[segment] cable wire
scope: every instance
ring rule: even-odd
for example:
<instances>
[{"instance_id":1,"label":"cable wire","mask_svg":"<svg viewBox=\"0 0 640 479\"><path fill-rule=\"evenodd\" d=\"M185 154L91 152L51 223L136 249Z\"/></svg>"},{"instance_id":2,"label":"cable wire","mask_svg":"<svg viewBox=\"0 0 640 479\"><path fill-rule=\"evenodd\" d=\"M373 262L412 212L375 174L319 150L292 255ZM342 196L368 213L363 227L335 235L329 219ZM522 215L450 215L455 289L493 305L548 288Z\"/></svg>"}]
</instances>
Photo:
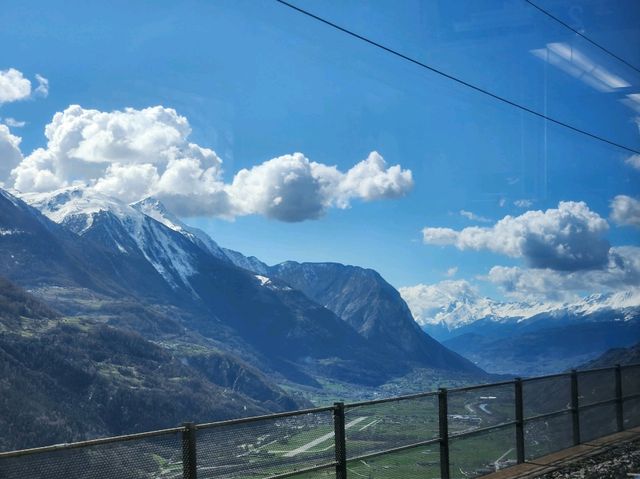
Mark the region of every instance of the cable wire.
<instances>
[{"instance_id":1,"label":"cable wire","mask_svg":"<svg viewBox=\"0 0 640 479\"><path fill-rule=\"evenodd\" d=\"M529 4L533 7L576 34L585 40L593 45L629 67L639 73L640 73L640 69L635 66L619 56L610 50L599 44L577 30L572 27L568 24L555 16L532 1L530 0L525 0L525 2Z\"/></svg>"},{"instance_id":2,"label":"cable wire","mask_svg":"<svg viewBox=\"0 0 640 479\"><path fill-rule=\"evenodd\" d=\"M331 27L353 37L407 61L453 81L483 94L504 103L533 115L581 134L635 154L640 154L640 150L626 146L559 120L517 103L483 88L475 85L445 72L406 55L398 51L386 46L338 25L328 20L292 4L284 0L274 0L283 5Z\"/></svg>"}]
</instances>

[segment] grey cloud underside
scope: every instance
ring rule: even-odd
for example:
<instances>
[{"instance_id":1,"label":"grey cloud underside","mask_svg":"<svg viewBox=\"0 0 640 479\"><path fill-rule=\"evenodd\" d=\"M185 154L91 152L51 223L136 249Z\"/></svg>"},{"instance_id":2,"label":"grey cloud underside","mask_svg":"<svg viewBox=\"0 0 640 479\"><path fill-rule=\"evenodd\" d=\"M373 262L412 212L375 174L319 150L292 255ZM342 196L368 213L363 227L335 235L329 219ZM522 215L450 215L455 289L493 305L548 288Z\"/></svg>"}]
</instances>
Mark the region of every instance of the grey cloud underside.
<instances>
[{"instance_id":1,"label":"grey cloud underside","mask_svg":"<svg viewBox=\"0 0 640 479\"><path fill-rule=\"evenodd\" d=\"M486 250L512 257L521 258L531 267L568 272L603 268L608 264L610 245L605 236L609 227L605 219L589 209L585 202L560 202L557 208L552 208L545 211L528 211L517 217L507 216L491 227L469 227L459 231L447 228L439 228L427 227L422 230L425 244L444 245L451 245L463 250Z\"/></svg>"},{"instance_id":2,"label":"grey cloud underside","mask_svg":"<svg viewBox=\"0 0 640 479\"><path fill-rule=\"evenodd\" d=\"M610 245L607 239L595 236L590 232L578 226L571 226L570 240L562 244L549 243L544 238L536 236L529 236L522 243L522 253L528 265L534 268L546 268L561 271L571 271L595 269L600 268L607 264ZM559 253L559 249L565 250L566 252Z\"/></svg>"}]
</instances>

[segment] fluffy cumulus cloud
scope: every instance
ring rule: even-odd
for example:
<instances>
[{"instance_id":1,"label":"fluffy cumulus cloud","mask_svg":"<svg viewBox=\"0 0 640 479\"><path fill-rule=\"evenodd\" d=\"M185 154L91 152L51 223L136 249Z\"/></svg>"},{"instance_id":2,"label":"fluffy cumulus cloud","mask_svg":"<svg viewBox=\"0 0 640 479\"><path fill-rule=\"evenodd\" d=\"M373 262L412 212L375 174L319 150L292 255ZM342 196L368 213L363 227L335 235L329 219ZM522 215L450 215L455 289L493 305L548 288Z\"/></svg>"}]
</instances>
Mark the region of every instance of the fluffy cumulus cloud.
<instances>
[{"instance_id":1,"label":"fluffy cumulus cloud","mask_svg":"<svg viewBox=\"0 0 640 479\"><path fill-rule=\"evenodd\" d=\"M611 218L617 225L630 225L640 228L640 201L631 197L624 195L618 195L611 201Z\"/></svg>"},{"instance_id":2,"label":"fluffy cumulus cloud","mask_svg":"<svg viewBox=\"0 0 640 479\"><path fill-rule=\"evenodd\" d=\"M640 155L636 154L627 158L625 161L626 164L635 169L640 170Z\"/></svg>"},{"instance_id":3,"label":"fluffy cumulus cloud","mask_svg":"<svg viewBox=\"0 0 640 479\"><path fill-rule=\"evenodd\" d=\"M519 216L506 216L491 227L469 227L459 231L448 228L435 228L427 227L423 229L423 241L428 244L441 245L452 245L462 250L487 250L515 258L524 258L528 265L535 268L546 268L563 271L574 271L599 268L605 265L608 260L609 244L605 236L608 229L607 221L594 212L583 202L560 202L558 207L544 211L529 211Z\"/></svg>"},{"instance_id":4,"label":"fluffy cumulus cloud","mask_svg":"<svg viewBox=\"0 0 640 479\"><path fill-rule=\"evenodd\" d=\"M31 93L31 83L28 79L24 77L23 73L13 68L6 70L0 70L0 104L22 100L29 97Z\"/></svg>"},{"instance_id":5,"label":"fluffy cumulus cloud","mask_svg":"<svg viewBox=\"0 0 640 479\"><path fill-rule=\"evenodd\" d=\"M4 184L3 180L9 177L11 170L21 162L23 158L20 149L21 138L12 134L7 126L0 124L0 187L9 186Z\"/></svg>"},{"instance_id":6,"label":"fluffy cumulus cloud","mask_svg":"<svg viewBox=\"0 0 640 479\"><path fill-rule=\"evenodd\" d=\"M260 214L274 219L291 222L319 218L331 207L347 208L354 199L368 201L403 196L413 187L411 170L403 170L399 165L389 166L376 151L344 173L336 167L314 162L299 153L278 157L237 173L229 184L224 181L221 160L214 151L188 141L191 130L187 119L172 109L159 106L139 110L130 108L120 111L104 112L73 105L58 113L45 128L46 148L40 148L24 158L11 172L11 181L16 189L23 192L46 191L73 184L85 184L105 194L130 202L151 195L157 196L179 215L210 215L231 218L240 215Z\"/></svg>"},{"instance_id":7,"label":"fluffy cumulus cloud","mask_svg":"<svg viewBox=\"0 0 640 479\"><path fill-rule=\"evenodd\" d=\"M323 215L329 207L347 208L354 198L369 201L402 196L413 187L411 171L401 169L399 165L388 167L380 154L372 152L368 157L344 173L339 171L336 167L313 162L300 153L282 156L265 162L250 169L245 169L238 172L228 190L233 204L237 206L240 214L260 213L270 218L291 222L317 218Z\"/></svg>"},{"instance_id":8,"label":"fluffy cumulus cloud","mask_svg":"<svg viewBox=\"0 0 640 479\"><path fill-rule=\"evenodd\" d=\"M640 247L624 246L610 248L607 263L602 268L585 271L564 272L547 269L526 269L515 267L496 266L491 269L486 279L498 286L509 296L522 300L530 300L534 298L540 300L568 300L585 293L624 290L640 287Z\"/></svg>"},{"instance_id":9,"label":"fluffy cumulus cloud","mask_svg":"<svg viewBox=\"0 0 640 479\"><path fill-rule=\"evenodd\" d=\"M0 70L0 104L18 101L29 98L32 94L32 85L30 80L24 77L23 73L13 68L5 70ZM36 79L38 85L33 92L34 95L45 97L48 95L49 87L49 83L47 79L36 73Z\"/></svg>"}]
</instances>

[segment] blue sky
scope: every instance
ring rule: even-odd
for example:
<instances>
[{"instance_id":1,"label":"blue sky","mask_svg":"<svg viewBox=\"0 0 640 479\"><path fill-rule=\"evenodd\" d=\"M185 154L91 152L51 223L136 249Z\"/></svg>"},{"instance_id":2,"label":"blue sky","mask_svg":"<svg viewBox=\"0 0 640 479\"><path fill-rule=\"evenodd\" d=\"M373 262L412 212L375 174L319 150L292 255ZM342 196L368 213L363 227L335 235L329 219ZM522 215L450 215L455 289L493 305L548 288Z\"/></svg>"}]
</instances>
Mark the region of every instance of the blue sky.
<instances>
[{"instance_id":1,"label":"blue sky","mask_svg":"<svg viewBox=\"0 0 640 479\"><path fill-rule=\"evenodd\" d=\"M240 169L253 167L275 157L296 152L345 172L376 150L387 162L412 171L413 186L404 196L366 201L355 197L346 209L331 207L319 219L285 223L259 214L238 215L231 221L201 214L187 221L208 231L219 243L273 263L289 259L301 261L337 261L375 268L396 287L446 280L446 271L457 268L451 278L473 280L484 293L500 296L505 283L478 280L495 266L536 268L528 252L424 243L422 229L429 226L461 230L472 225L488 228L507 215L558 208L559 201L583 201L594 214L609 220L611 200L618 195L638 199L640 171L626 162L630 153L550 124L375 49L272 1L240 1L204 2L111 2L102 4L82 2L11 2L0 11L0 70L15 68L34 83L36 73L49 79L49 96L0 104L0 117L28 122L24 127L10 127L11 133L22 138L20 148L24 156L47 144L43 131L54 115L72 104L104 112L161 105L187 118L191 129L189 141L215 151L223 162L223 178L228 184ZM640 74L602 52L521 1L443 2L378 2L298 0L296 4L477 85L549 115L639 150L640 136L632 94L640 93ZM567 2L538 2L636 66L640 64L640 7L634 1L616 2L615 6L590 3L576 9ZM613 246L640 246L638 230L631 219L602 233ZM569 48L573 56L569 63L544 61ZM584 287L585 293L606 286L596 281ZM515 206L517 200L529 200L527 207ZM583 269L558 272L564 276Z\"/></svg>"}]
</instances>

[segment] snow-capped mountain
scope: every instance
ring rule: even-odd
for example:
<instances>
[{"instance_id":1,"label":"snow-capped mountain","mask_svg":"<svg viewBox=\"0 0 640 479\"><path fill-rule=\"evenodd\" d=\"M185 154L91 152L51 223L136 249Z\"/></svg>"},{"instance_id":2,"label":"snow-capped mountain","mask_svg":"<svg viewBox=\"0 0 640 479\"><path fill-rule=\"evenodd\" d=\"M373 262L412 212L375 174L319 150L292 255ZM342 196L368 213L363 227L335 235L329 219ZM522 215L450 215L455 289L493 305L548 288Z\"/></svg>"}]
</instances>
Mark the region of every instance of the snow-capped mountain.
<instances>
[{"instance_id":1,"label":"snow-capped mountain","mask_svg":"<svg viewBox=\"0 0 640 479\"><path fill-rule=\"evenodd\" d=\"M263 275L268 273L269 267L254 256L246 256L239 252L228 248L221 247L205 232L197 228L188 225L183 222L172 213L158 200L152 197L149 197L138 202L132 203L130 206L161 223L173 230L183 235L195 244L201 247L220 260L225 261L247 270Z\"/></svg>"},{"instance_id":2,"label":"snow-capped mountain","mask_svg":"<svg viewBox=\"0 0 640 479\"><path fill-rule=\"evenodd\" d=\"M89 237L106 249L132 256L141 256L148 261L161 276L174 288L185 287L192 291L190 280L197 270L193 253L188 246L176 240L177 235L173 234L174 228L167 228L152 217L131 206L88 188L80 187L69 187L49 193L32 193L21 196L25 201L55 222L64 226L81 236Z\"/></svg>"},{"instance_id":3,"label":"snow-capped mountain","mask_svg":"<svg viewBox=\"0 0 640 479\"><path fill-rule=\"evenodd\" d=\"M594 294L572 302L502 302L481 296L467 281L444 281L434 285L423 285L401 288L400 293L408 304L415 319L422 328L440 339L445 339L469 329L474 323L492 323L513 324L555 319L559 321L568 317L582 317L593 319L597 313L617 311L619 319L629 319L635 317L634 308L640 307L640 289L598 294Z\"/></svg>"},{"instance_id":4,"label":"snow-capped mountain","mask_svg":"<svg viewBox=\"0 0 640 479\"><path fill-rule=\"evenodd\" d=\"M172 295L172 290L143 256L124 255L115 248L115 254L83 235L79 236L66 227L51 220L37 209L5 191L0 190L0 229L12 232L0 236L0 275L30 288L49 287L61 287L84 288L95 292L118 295L127 292L134 294L143 292L157 298ZM83 218L80 229L85 228L87 219Z\"/></svg>"},{"instance_id":5,"label":"snow-capped mountain","mask_svg":"<svg viewBox=\"0 0 640 479\"><path fill-rule=\"evenodd\" d=\"M166 208L160 201L153 197L149 197L138 202L132 203L130 206L135 209L161 223L171 229L181 234L189 239L195 244L201 247L217 258L226 261L230 260L223 249L206 233L198 228L192 227L186 224L169 211Z\"/></svg>"},{"instance_id":6,"label":"snow-capped mountain","mask_svg":"<svg viewBox=\"0 0 640 479\"><path fill-rule=\"evenodd\" d=\"M104 196L90 188L72 187L45 194L30 194L23 197L71 235L96 246L120 264L136 264L141 271L145 268L147 279L130 286L127 278L122 278L122 286L144 296L147 282L153 285L161 282L174 291L166 301L187 309L200 320L189 325L202 334L230 338L243 349L249 348L253 356L271 359L262 362L286 375L300 377L300 371L291 365L296 363L343 380L365 383L375 383L392 374L400 374L415 366L415 357L397 356L377 350L376 345L335 314L272 273L253 270L253 264L266 268L263 263L245 258L242 264L252 268L240 267L229 256L201 231L189 227L173 216L157 200L149 199L132 205ZM433 341L432 354L423 354L419 362L425 366L474 374L485 374L466 360Z\"/></svg>"},{"instance_id":7,"label":"snow-capped mountain","mask_svg":"<svg viewBox=\"0 0 640 479\"><path fill-rule=\"evenodd\" d=\"M482 296L466 281L445 281L435 285L422 285L400 289L401 293L409 305L416 320L422 328L448 347L470 359L489 372L528 375L553 373L584 363L612 347L628 346L640 340L640 289L591 295L571 302L551 303L500 302Z\"/></svg>"}]
</instances>

